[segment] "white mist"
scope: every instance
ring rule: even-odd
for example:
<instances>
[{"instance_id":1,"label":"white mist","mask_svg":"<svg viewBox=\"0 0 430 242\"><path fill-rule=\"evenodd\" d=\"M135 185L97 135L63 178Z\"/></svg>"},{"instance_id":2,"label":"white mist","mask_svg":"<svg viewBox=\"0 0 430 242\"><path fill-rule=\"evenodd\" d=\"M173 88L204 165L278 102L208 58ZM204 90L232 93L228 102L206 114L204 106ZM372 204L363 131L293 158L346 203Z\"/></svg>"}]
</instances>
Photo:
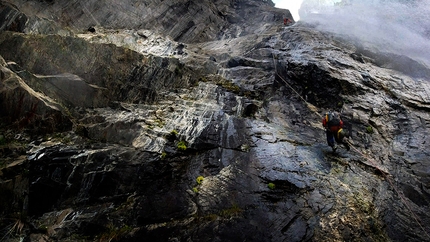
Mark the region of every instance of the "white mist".
<instances>
[{"instance_id":1,"label":"white mist","mask_svg":"<svg viewBox=\"0 0 430 242\"><path fill-rule=\"evenodd\" d=\"M306 2L316 2L311 0L305 0L300 11L301 16L301 21L316 24L317 28L323 31L327 31L349 37L361 42L367 46L372 46L380 51L403 55L430 67L430 0L403 1L387 0L364 0L356 1L348 0L349 4L343 4L315 7L315 5L306 5Z\"/></svg>"}]
</instances>

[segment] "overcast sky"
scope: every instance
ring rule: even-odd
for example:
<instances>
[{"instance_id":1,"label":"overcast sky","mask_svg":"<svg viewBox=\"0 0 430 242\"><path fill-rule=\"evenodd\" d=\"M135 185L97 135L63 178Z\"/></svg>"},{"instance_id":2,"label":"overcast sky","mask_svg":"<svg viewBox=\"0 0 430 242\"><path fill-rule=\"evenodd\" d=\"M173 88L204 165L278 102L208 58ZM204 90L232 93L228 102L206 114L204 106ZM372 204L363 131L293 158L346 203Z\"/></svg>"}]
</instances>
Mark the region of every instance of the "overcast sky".
<instances>
[{"instance_id":1,"label":"overcast sky","mask_svg":"<svg viewBox=\"0 0 430 242\"><path fill-rule=\"evenodd\" d=\"M303 0L271 0L275 3L275 7L279 8L288 9L289 9L295 21L298 21L299 19L298 10Z\"/></svg>"}]
</instances>

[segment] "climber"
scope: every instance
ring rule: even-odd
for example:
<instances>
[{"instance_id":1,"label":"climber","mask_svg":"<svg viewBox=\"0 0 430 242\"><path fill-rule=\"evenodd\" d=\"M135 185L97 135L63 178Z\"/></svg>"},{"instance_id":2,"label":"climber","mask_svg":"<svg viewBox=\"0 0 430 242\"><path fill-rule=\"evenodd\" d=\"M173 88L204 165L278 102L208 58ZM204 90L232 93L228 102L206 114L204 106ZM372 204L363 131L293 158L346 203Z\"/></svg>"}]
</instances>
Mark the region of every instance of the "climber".
<instances>
[{"instance_id":1,"label":"climber","mask_svg":"<svg viewBox=\"0 0 430 242\"><path fill-rule=\"evenodd\" d=\"M349 137L349 133L348 135L343 129L344 123L337 112L330 111L325 114L323 119L322 121L323 125L326 130L326 134L327 140L328 145L332 147L333 151L334 152L335 152L337 148L334 141L339 144L343 144L349 152L350 148L349 144L345 141L344 140L345 137Z\"/></svg>"},{"instance_id":2,"label":"climber","mask_svg":"<svg viewBox=\"0 0 430 242\"><path fill-rule=\"evenodd\" d=\"M284 18L284 25L288 25L289 24L293 22L288 18Z\"/></svg>"}]
</instances>

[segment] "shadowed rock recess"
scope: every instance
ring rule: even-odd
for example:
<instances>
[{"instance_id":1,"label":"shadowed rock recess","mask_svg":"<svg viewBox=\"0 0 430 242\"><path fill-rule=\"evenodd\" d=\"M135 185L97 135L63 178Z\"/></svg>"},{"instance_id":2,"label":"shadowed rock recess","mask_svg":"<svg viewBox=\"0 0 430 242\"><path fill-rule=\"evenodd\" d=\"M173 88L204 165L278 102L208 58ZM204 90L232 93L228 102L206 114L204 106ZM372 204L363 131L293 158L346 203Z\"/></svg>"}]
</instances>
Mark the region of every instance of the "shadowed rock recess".
<instances>
[{"instance_id":1,"label":"shadowed rock recess","mask_svg":"<svg viewBox=\"0 0 430 242\"><path fill-rule=\"evenodd\" d=\"M283 17L293 18L288 10L276 9L270 0L232 0L196 1L174 0L39 1L10 0L0 2L0 114L0 241L430 241L430 86L427 66L420 66L420 74L390 69L380 61L389 61L389 54L366 49L340 37L317 31L313 26L300 22L284 27ZM320 116L329 109L339 110L352 127L351 152L341 149L336 156L326 144Z\"/></svg>"}]
</instances>

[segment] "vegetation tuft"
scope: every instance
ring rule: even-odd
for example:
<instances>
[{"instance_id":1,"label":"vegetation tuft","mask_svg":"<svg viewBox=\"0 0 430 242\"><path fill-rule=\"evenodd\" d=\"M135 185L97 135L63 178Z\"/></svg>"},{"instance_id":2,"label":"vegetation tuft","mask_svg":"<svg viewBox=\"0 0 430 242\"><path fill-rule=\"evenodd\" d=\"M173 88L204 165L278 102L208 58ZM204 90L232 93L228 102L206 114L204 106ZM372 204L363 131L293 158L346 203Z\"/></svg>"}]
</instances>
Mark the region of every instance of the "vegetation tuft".
<instances>
[{"instance_id":1,"label":"vegetation tuft","mask_svg":"<svg viewBox=\"0 0 430 242\"><path fill-rule=\"evenodd\" d=\"M276 189L274 188L276 187L274 183L268 183L268 185L267 185L270 190Z\"/></svg>"},{"instance_id":2,"label":"vegetation tuft","mask_svg":"<svg viewBox=\"0 0 430 242\"><path fill-rule=\"evenodd\" d=\"M242 212L243 211L238 205L234 204L231 208L228 208L221 211L220 212L219 214L221 217L228 218L235 216L236 216Z\"/></svg>"},{"instance_id":3,"label":"vegetation tuft","mask_svg":"<svg viewBox=\"0 0 430 242\"><path fill-rule=\"evenodd\" d=\"M232 82L231 80L228 80L219 76L204 76L206 77L201 77L197 80L200 82L213 82L217 85L220 86L228 91L230 91L237 94L238 93L241 91L240 87Z\"/></svg>"},{"instance_id":4,"label":"vegetation tuft","mask_svg":"<svg viewBox=\"0 0 430 242\"><path fill-rule=\"evenodd\" d=\"M226 80L222 80L216 83L216 84L224 88L225 89L234 93L238 93L240 91L240 87L239 86L235 84L230 81Z\"/></svg>"},{"instance_id":5,"label":"vegetation tuft","mask_svg":"<svg viewBox=\"0 0 430 242\"><path fill-rule=\"evenodd\" d=\"M231 206L233 207L227 208L222 210L217 213L213 213L202 216L201 218L207 221L214 221L218 219L218 218L231 219L232 217L236 217L240 215L243 211L237 204L235 204Z\"/></svg>"},{"instance_id":6,"label":"vegetation tuft","mask_svg":"<svg viewBox=\"0 0 430 242\"><path fill-rule=\"evenodd\" d=\"M198 176L196 179L197 184L200 185L204 179L204 177L202 176Z\"/></svg>"},{"instance_id":7,"label":"vegetation tuft","mask_svg":"<svg viewBox=\"0 0 430 242\"><path fill-rule=\"evenodd\" d=\"M162 152L160 156L161 159L164 160L166 158L167 154L166 152Z\"/></svg>"},{"instance_id":8,"label":"vegetation tuft","mask_svg":"<svg viewBox=\"0 0 430 242\"><path fill-rule=\"evenodd\" d=\"M177 149L183 151L185 151L187 149L187 145L185 141L179 141L177 145Z\"/></svg>"}]
</instances>

